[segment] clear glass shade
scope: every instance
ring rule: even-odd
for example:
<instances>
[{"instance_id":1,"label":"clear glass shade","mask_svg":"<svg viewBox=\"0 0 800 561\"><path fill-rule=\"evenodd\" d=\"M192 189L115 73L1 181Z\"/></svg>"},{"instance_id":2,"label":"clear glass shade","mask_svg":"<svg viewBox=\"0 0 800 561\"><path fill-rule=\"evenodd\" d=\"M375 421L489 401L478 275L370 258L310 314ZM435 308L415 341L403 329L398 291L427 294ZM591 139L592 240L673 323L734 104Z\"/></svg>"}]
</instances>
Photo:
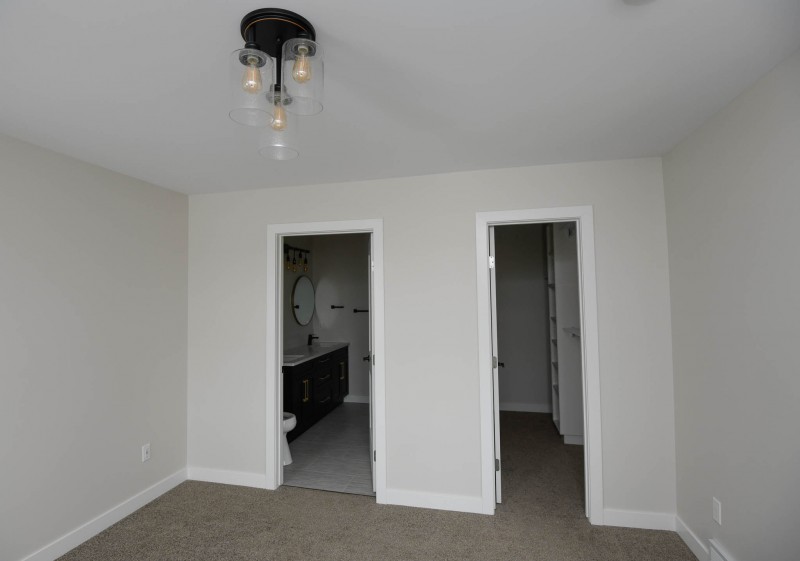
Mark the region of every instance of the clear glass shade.
<instances>
[{"instance_id":1,"label":"clear glass shade","mask_svg":"<svg viewBox=\"0 0 800 561\"><path fill-rule=\"evenodd\" d=\"M285 42L283 46L282 75L282 82L284 101L286 110L296 115L314 115L322 111L323 107L322 101L324 77L323 50L316 42L306 38L294 38Z\"/></svg>"},{"instance_id":2,"label":"clear glass shade","mask_svg":"<svg viewBox=\"0 0 800 561\"><path fill-rule=\"evenodd\" d=\"M287 113L279 102L273 106L273 120L270 126L266 127L261 135L259 143L259 154L266 158L276 160L290 160L299 156L298 143L298 117Z\"/></svg>"},{"instance_id":3,"label":"clear glass shade","mask_svg":"<svg viewBox=\"0 0 800 561\"><path fill-rule=\"evenodd\" d=\"M249 126L265 127L271 124L273 112L271 102L268 98L273 82L273 60L265 53L259 50L246 48L234 51L231 55L230 66L231 108L229 114L230 118L238 123Z\"/></svg>"}]
</instances>

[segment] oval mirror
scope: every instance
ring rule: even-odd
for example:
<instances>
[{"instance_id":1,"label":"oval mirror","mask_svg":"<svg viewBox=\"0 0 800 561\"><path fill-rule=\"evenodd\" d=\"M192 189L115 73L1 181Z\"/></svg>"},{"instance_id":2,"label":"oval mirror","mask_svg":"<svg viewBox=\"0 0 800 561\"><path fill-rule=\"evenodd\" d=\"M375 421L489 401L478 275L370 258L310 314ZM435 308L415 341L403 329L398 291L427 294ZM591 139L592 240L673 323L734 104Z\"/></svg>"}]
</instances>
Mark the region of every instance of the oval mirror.
<instances>
[{"instance_id":1,"label":"oval mirror","mask_svg":"<svg viewBox=\"0 0 800 561\"><path fill-rule=\"evenodd\" d=\"M309 323L314 313L315 299L314 288L310 278L306 276L302 276L297 279L293 288L291 301L294 317L298 324L305 326Z\"/></svg>"}]
</instances>

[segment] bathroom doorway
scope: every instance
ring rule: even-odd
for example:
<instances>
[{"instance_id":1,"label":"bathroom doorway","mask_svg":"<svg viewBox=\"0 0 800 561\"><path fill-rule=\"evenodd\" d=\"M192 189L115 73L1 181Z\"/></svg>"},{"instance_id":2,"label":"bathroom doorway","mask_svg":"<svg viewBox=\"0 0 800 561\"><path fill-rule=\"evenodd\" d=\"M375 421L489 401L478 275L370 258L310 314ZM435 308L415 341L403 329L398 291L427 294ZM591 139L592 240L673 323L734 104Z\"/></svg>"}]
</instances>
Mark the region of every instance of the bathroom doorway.
<instances>
[{"instance_id":1,"label":"bathroom doorway","mask_svg":"<svg viewBox=\"0 0 800 561\"><path fill-rule=\"evenodd\" d=\"M592 523L602 523L602 476L599 403L599 368L597 350L596 288L594 284L594 252L592 211L590 207L478 213L476 221L478 268L479 346L481 370L481 409L483 496L484 512L491 513L504 499L504 481L511 484L507 499L547 502L535 493L555 487L565 492L565 508L584 512Z\"/></svg>"},{"instance_id":2,"label":"bathroom doorway","mask_svg":"<svg viewBox=\"0 0 800 561\"><path fill-rule=\"evenodd\" d=\"M369 328L370 234L365 233L283 236L284 259L283 274L283 395L284 429L287 441L282 449L284 485L329 491L374 496L370 442L370 345Z\"/></svg>"},{"instance_id":3,"label":"bathroom doorway","mask_svg":"<svg viewBox=\"0 0 800 561\"><path fill-rule=\"evenodd\" d=\"M274 426L268 428L268 470L274 468L274 488L283 485L376 496L381 503L385 492L385 455L382 444L384 433L382 220L276 225L268 227L269 245L268 297L275 305L268 307L268 358L267 383L276 393L268 399L274 404ZM293 462L283 465L290 455Z\"/></svg>"}]
</instances>

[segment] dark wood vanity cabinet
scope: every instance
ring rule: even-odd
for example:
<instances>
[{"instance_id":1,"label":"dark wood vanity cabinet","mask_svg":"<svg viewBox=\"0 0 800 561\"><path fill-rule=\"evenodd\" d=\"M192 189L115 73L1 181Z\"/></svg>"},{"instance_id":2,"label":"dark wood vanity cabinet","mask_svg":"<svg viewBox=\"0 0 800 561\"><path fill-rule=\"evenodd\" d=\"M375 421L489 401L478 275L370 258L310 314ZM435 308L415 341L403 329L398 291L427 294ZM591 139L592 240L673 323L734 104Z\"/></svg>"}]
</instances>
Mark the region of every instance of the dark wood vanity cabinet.
<instances>
[{"instance_id":1,"label":"dark wood vanity cabinet","mask_svg":"<svg viewBox=\"0 0 800 561\"><path fill-rule=\"evenodd\" d=\"M284 386L284 411L292 413L297 417L297 427L286 435L291 442L341 403L348 392L348 348L344 347L293 366L283 366Z\"/></svg>"},{"instance_id":2,"label":"dark wood vanity cabinet","mask_svg":"<svg viewBox=\"0 0 800 561\"><path fill-rule=\"evenodd\" d=\"M312 368L311 361L294 367L283 367L284 377L284 411L294 413L297 419L296 429L288 433L289 440L306 430L312 424L314 391ZM287 376L287 372L292 373Z\"/></svg>"},{"instance_id":3,"label":"dark wood vanity cabinet","mask_svg":"<svg viewBox=\"0 0 800 561\"><path fill-rule=\"evenodd\" d=\"M334 360L332 367L333 369L333 396L335 402L342 403L345 397L349 392L348 358L347 349L343 349Z\"/></svg>"}]
</instances>

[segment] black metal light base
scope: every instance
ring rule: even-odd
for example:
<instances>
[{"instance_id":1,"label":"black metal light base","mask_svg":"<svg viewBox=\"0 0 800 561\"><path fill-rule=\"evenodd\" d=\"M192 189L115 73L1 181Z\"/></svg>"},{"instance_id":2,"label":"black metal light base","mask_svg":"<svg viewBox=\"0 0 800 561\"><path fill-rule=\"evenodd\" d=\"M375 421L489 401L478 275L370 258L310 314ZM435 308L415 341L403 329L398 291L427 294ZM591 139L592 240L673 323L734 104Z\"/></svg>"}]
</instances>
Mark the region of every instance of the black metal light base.
<instances>
[{"instance_id":1,"label":"black metal light base","mask_svg":"<svg viewBox=\"0 0 800 561\"><path fill-rule=\"evenodd\" d=\"M316 37L314 27L305 18L291 11L277 8L266 8L253 11L246 15L241 21L241 34L246 43L257 45L257 48L274 58L280 59L282 46L285 41L298 37L307 38L315 41Z\"/></svg>"}]
</instances>

